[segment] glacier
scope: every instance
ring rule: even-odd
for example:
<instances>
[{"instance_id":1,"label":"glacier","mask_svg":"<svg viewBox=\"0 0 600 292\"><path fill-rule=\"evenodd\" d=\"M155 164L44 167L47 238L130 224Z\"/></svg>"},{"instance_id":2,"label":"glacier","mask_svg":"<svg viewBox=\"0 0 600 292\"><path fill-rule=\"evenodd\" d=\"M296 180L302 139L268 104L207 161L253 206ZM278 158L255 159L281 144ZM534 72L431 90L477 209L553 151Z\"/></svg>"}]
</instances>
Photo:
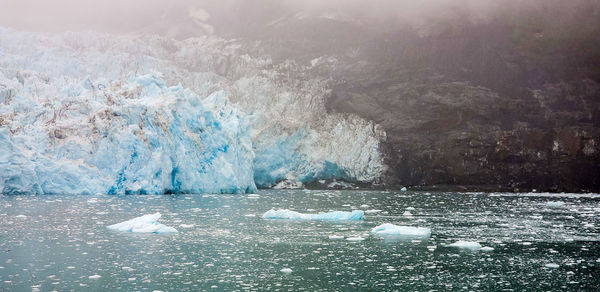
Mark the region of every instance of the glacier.
<instances>
[{"instance_id":1,"label":"glacier","mask_svg":"<svg viewBox=\"0 0 600 292\"><path fill-rule=\"evenodd\" d=\"M385 134L378 125L355 116L329 113L325 109L329 81L305 74L315 66L286 61L276 63L268 56L257 54L240 42L208 36L179 41L152 35L114 35L91 32L70 32L62 34L22 32L0 27L0 192L45 194L58 193L80 194L241 193L255 192L256 187L272 187L283 181L296 185L322 179L376 183L386 168L378 146Z\"/></svg>"},{"instance_id":2,"label":"glacier","mask_svg":"<svg viewBox=\"0 0 600 292\"><path fill-rule=\"evenodd\" d=\"M325 213L311 214L300 213L286 209L277 210L271 209L263 214L263 219L278 219L301 220L331 221L359 221L363 220L364 212L360 210L355 210L351 212L343 211L333 211Z\"/></svg>"},{"instance_id":3,"label":"glacier","mask_svg":"<svg viewBox=\"0 0 600 292\"><path fill-rule=\"evenodd\" d=\"M157 221L161 218L161 214L157 212L153 214L148 214L141 216L119 223L107 226L108 229L125 232L140 233L176 233L178 232L175 228L167 226Z\"/></svg>"}]
</instances>

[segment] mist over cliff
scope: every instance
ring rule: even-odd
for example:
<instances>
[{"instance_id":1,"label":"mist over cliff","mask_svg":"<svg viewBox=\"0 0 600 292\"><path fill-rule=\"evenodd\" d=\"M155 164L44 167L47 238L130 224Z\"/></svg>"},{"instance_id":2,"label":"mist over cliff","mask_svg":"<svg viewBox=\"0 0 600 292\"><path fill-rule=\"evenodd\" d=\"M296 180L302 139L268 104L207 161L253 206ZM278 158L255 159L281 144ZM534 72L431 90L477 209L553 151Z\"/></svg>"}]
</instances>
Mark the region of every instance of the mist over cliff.
<instances>
[{"instance_id":1,"label":"mist over cliff","mask_svg":"<svg viewBox=\"0 0 600 292\"><path fill-rule=\"evenodd\" d=\"M228 80L228 88L236 93L229 98L243 109L253 109L254 103L244 91L244 77L252 67L275 72L262 80L272 86L297 94L292 100L309 103L313 100L322 101L323 114L358 117L381 128L386 134L368 134L379 139L379 147L385 166L379 179L368 179L390 187L403 185L478 188L486 189L576 191L600 189L600 1L586 0L564 1L555 0L503 1L383 1L279 1L275 0L181 1L27 1L3 1L0 5L0 25L26 31L62 32L91 30L121 35L158 35L179 40L202 37L235 41L235 55L226 55L210 68L217 76ZM248 56L253 60L270 60L264 68L254 63L242 66L240 56ZM295 119L315 129L325 124L312 116L305 119ZM274 93L271 100L276 100L282 96ZM339 175L350 180L352 176Z\"/></svg>"}]
</instances>

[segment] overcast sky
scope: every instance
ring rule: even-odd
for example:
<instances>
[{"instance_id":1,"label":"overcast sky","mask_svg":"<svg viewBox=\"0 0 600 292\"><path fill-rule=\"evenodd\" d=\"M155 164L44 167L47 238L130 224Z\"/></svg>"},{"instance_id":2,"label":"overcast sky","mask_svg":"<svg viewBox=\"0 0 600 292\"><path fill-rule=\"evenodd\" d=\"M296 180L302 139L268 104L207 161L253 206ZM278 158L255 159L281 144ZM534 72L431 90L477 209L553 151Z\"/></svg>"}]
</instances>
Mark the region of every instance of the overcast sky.
<instances>
[{"instance_id":1,"label":"overcast sky","mask_svg":"<svg viewBox=\"0 0 600 292\"><path fill-rule=\"evenodd\" d=\"M0 0L0 25L7 26L22 30L37 31L52 31L56 32L67 31L92 30L108 32L164 31L172 27L189 25L193 18L200 16L203 22L210 23L218 32L229 27L244 26L260 23L266 23L279 17L300 11L316 14L335 11L344 13L367 23L383 19L393 19L418 23L432 17L441 17L461 11L473 19L484 19L493 13L508 6L524 7L528 5L538 5L543 2L557 2L557 0ZM564 0L564 2L581 1L585 0Z\"/></svg>"}]
</instances>

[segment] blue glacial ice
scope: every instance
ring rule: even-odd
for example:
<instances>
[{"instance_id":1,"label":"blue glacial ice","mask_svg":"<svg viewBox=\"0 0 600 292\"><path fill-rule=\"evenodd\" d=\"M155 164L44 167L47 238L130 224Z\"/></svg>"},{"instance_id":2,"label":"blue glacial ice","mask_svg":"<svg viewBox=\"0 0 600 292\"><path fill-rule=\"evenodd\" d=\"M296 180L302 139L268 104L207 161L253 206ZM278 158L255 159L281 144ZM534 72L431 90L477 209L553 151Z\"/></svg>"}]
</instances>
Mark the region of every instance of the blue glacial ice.
<instances>
[{"instance_id":1,"label":"blue glacial ice","mask_svg":"<svg viewBox=\"0 0 600 292\"><path fill-rule=\"evenodd\" d=\"M263 214L263 218L268 219L278 219L301 220L331 221L359 221L363 220L364 212L360 210L355 210L351 212L343 211L334 211L325 213L311 214L300 213L295 211L287 210L289 209L276 210L272 209Z\"/></svg>"},{"instance_id":2,"label":"blue glacial ice","mask_svg":"<svg viewBox=\"0 0 600 292\"><path fill-rule=\"evenodd\" d=\"M148 214L138 217L119 223L107 226L108 229L124 232L141 233L176 233L178 232L175 228L167 226L163 224L158 222L158 221L161 216L159 212L152 214Z\"/></svg>"},{"instance_id":3,"label":"blue glacial ice","mask_svg":"<svg viewBox=\"0 0 600 292\"><path fill-rule=\"evenodd\" d=\"M103 90L87 88L87 83L69 83L70 79L44 83L41 74L30 74L22 85L17 79L0 75L0 83L10 83L17 93L12 100L0 104L0 115L12 116L0 129L0 191L5 194L18 193L48 194L55 193L79 194L84 193L135 194L184 193L235 193L254 192L256 188L253 179L253 154L248 125L242 113L229 103L224 91L218 91L205 98L179 86L168 87L158 74L141 75L108 83ZM37 86L39 94L31 91Z\"/></svg>"},{"instance_id":4,"label":"blue glacial ice","mask_svg":"<svg viewBox=\"0 0 600 292\"><path fill-rule=\"evenodd\" d=\"M385 223L375 227L371 231L372 234L380 236L394 236L416 238L429 238L431 234L431 229L422 227L400 226L388 223Z\"/></svg>"}]
</instances>

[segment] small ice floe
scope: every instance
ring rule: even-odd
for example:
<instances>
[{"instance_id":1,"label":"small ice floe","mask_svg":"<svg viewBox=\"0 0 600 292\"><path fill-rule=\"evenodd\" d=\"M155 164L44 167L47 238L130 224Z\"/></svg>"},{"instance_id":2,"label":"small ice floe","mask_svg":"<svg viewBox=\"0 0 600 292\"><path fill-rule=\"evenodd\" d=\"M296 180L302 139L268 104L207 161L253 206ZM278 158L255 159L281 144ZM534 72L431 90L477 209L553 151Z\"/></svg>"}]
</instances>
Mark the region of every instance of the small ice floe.
<instances>
[{"instance_id":1,"label":"small ice floe","mask_svg":"<svg viewBox=\"0 0 600 292\"><path fill-rule=\"evenodd\" d=\"M360 236L356 236L354 237L349 237L345 239L348 241L356 242L365 240L365 238Z\"/></svg>"},{"instance_id":2,"label":"small ice floe","mask_svg":"<svg viewBox=\"0 0 600 292\"><path fill-rule=\"evenodd\" d=\"M21 215L16 215L15 218L24 219L28 218L27 217L26 215L20 214Z\"/></svg>"},{"instance_id":3,"label":"small ice floe","mask_svg":"<svg viewBox=\"0 0 600 292\"><path fill-rule=\"evenodd\" d=\"M364 214L364 212L360 210L355 210L351 212L343 211L333 211L325 213L313 214L306 214L293 211L285 209L281 210L274 210L272 209L263 214L263 219L278 219L301 220L309 220L332 221L362 221Z\"/></svg>"},{"instance_id":4,"label":"small ice floe","mask_svg":"<svg viewBox=\"0 0 600 292\"><path fill-rule=\"evenodd\" d=\"M280 270L282 273L288 274L292 273L292 269L288 268L284 268Z\"/></svg>"},{"instance_id":5,"label":"small ice floe","mask_svg":"<svg viewBox=\"0 0 600 292\"><path fill-rule=\"evenodd\" d=\"M406 187L402 187L401 190L402 192L406 192L407 190L407 188Z\"/></svg>"},{"instance_id":6,"label":"small ice floe","mask_svg":"<svg viewBox=\"0 0 600 292\"><path fill-rule=\"evenodd\" d=\"M559 208L563 207L565 203L561 201L550 201L546 203L546 206L550 208Z\"/></svg>"},{"instance_id":7,"label":"small ice floe","mask_svg":"<svg viewBox=\"0 0 600 292\"><path fill-rule=\"evenodd\" d=\"M187 228L185 229L189 228L193 228L194 226L194 224L180 224L179 226L182 228Z\"/></svg>"},{"instance_id":8,"label":"small ice floe","mask_svg":"<svg viewBox=\"0 0 600 292\"><path fill-rule=\"evenodd\" d=\"M175 228L167 226L158 222L158 220L161 216L159 212L152 214L148 214L138 217L119 223L108 226L107 228L118 231L138 233L176 233L178 232Z\"/></svg>"},{"instance_id":9,"label":"small ice floe","mask_svg":"<svg viewBox=\"0 0 600 292\"><path fill-rule=\"evenodd\" d=\"M494 248L486 246L483 247L482 246L480 250L484 252L490 252L494 250Z\"/></svg>"},{"instance_id":10,"label":"small ice floe","mask_svg":"<svg viewBox=\"0 0 600 292\"><path fill-rule=\"evenodd\" d=\"M412 217L412 213L409 211L405 211L403 214L403 216L408 217Z\"/></svg>"},{"instance_id":11,"label":"small ice floe","mask_svg":"<svg viewBox=\"0 0 600 292\"><path fill-rule=\"evenodd\" d=\"M413 207L408 207L407 206L406 210L412 211L416 209Z\"/></svg>"},{"instance_id":12,"label":"small ice floe","mask_svg":"<svg viewBox=\"0 0 600 292\"><path fill-rule=\"evenodd\" d=\"M381 212L382 210L375 209L371 209L369 210L365 210L364 213L368 214L372 214Z\"/></svg>"},{"instance_id":13,"label":"small ice floe","mask_svg":"<svg viewBox=\"0 0 600 292\"><path fill-rule=\"evenodd\" d=\"M549 263L545 265L546 268L550 268L552 269L559 268L559 265L555 263Z\"/></svg>"},{"instance_id":14,"label":"small ice floe","mask_svg":"<svg viewBox=\"0 0 600 292\"><path fill-rule=\"evenodd\" d=\"M387 223L374 227L371 231L371 233L381 236L395 236L411 238L429 238L431 235L431 230L428 228L418 227L404 226L400 226L388 223Z\"/></svg>"},{"instance_id":15,"label":"small ice floe","mask_svg":"<svg viewBox=\"0 0 600 292\"><path fill-rule=\"evenodd\" d=\"M451 244L447 245L449 247L453 247L463 249L475 250L479 250L483 247L477 242L465 241L458 241Z\"/></svg>"},{"instance_id":16,"label":"small ice floe","mask_svg":"<svg viewBox=\"0 0 600 292\"><path fill-rule=\"evenodd\" d=\"M359 207L363 208L367 208L370 206L368 204L364 204Z\"/></svg>"},{"instance_id":17,"label":"small ice floe","mask_svg":"<svg viewBox=\"0 0 600 292\"><path fill-rule=\"evenodd\" d=\"M298 181L288 180L284 180L279 182L274 186L271 188L275 189L300 189L304 187L303 183Z\"/></svg>"},{"instance_id":18,"label":"small ice floe","mask_svg":"<svg viewBox=\"0 0 600 292\"><path fill-rule=\"evenodd\" d=\"M250 198L260 198L260 195L256 194L248 194L247 197Z\"/></svg>"},{"instance_id":19,"label":"small ice floe","mask_svg":"<svg viewBox=\"0 0 600 292\"><path fill-rule=\"evenodd\" d=\"M246 217L255 217L255 214L245 214L247 215L243 215Z\"/></svg>"},{"instance_id":20,"label":"small ice floe","mask_svg":"<svg viewBox=\"0 0 600 292\"><path fill-rule=\"evenodd\" d=\"M94 275L88 277L88 278L93 280L101 278L101 276L96 274Z\"/></svg>"},{"instance_id":21,"label":"small ice floe","mask_svg":"<svg viewBox=\"0 0 600 292\"><path fill-rule=\"evenodd\" d=\"M338 235L329 235L328 239L329 238L331 240L340 240L344 239L344 236Z\"/></svg>"}]
</instances>

